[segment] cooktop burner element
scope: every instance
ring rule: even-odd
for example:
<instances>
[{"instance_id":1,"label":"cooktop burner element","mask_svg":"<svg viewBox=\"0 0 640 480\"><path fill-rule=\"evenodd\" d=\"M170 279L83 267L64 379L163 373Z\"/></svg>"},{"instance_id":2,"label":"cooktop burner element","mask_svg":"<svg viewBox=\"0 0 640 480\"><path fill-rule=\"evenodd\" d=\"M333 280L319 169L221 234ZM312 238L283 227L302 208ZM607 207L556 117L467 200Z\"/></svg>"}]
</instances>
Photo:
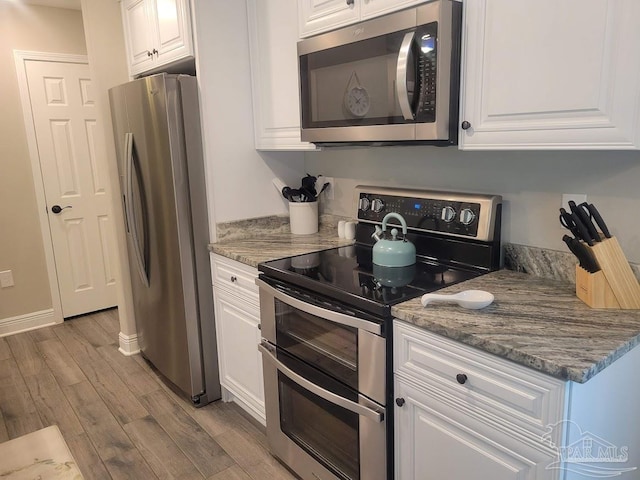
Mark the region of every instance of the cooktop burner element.
<instances>
[{"instance_id":1,"label":"cooktop burner element","mask_svg":"<svg viewBox=\"0 0 640 480\"><path fill-rule=\"evenodd\" d=\"M356 244L262 263L258 267L263 277L274 279L384 318L389 317L391 306L430 292L461 282L499 268L501 197L494 196L372 187L356 187L358 225L356 231ZM370 238L376 227L390 210L399 213L406 219L408 226L407 238L416 245L417 263L406 267L383 267L372 263L372 251L375 240Z\"/></svg>"},{"instance_id":2,"label":"cooktop burner element","mask_svg":"<svg viewBox=\"0 0 640 480\"><path fill-rule=\"evenodd\" d=\"M277 279L377 315L389 316L391 306L413 298L427 292L431 292L477 276L480 272L442 265L421 259L414 265L406 267L381 267L371 263L372 247L367 245L352 245L266 262L259 266L259 270L269 277Z\"/></svg>"}]
</instances>

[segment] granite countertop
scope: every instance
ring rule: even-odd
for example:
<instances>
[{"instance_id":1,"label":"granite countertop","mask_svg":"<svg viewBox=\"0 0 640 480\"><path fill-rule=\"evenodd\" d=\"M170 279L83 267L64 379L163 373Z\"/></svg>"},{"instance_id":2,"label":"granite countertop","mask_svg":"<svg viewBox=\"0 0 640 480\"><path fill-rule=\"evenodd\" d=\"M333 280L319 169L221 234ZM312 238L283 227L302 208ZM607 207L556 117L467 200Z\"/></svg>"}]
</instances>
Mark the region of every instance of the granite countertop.
<instances>
[{"instance_id":1,"label":"granite countertop","mask_svg":"<svg viewBox=\"0 0 640 480\"><path fill-rule=\"evenodd\" d=\"M430 331L532 368L560 379L584 383L640 343L640 311L591 309L575 296L575 284L565 278L558 280L502 269L444 289L437 293L455 293L469 289L487 290L495 295L495 302L482 310L466 310L452 303L434 303L423 309L419 297L395 306L390 310L395 317ZM209 246L212 252L254 267L264 261L351 244L352 240L338 238L334 220L321 225L319 233L310 235L291 235L284 221L277 220L280 226L274 230L273 219L269 219L263 226L252 222L245 224L233 224L224 239ZM238 230L246 233L239 236Z\"/></svg>"},{"instance_id":2,"label":"granite countertop","mask_svg":"<svg viewBox=\"0 0 640 480\"><path fill-rule=\"evenodd\" d=\"M392 307L392 313L395 317L430 331L535 369L560 379L584 383L640 343L640 311L591 309L575 296L575 285L564 281L552 280L507 270L501 270L443 289L437 293L455 293L469 289L485 290L494 294L496 300L489 306L480 310L469 310L448 302L431 303L425 309L417 298Z\"/></svg>"},{"instance_id":3,"label":"granite countertop","mask_svg":"<svg viewBox=\"0 0 640 480\"><path fill-rule=\"evenodd\" d=\"M342 239L338 237L336 228L331 225L322 225L318 233L306 235L292 235L288 230L271 232L245 237L236 238L232 237L209 245L210 251L250 266L256 267L261 262L289 256L303 254L354 243L354 240Z\"/></svg>"}]
</instances>

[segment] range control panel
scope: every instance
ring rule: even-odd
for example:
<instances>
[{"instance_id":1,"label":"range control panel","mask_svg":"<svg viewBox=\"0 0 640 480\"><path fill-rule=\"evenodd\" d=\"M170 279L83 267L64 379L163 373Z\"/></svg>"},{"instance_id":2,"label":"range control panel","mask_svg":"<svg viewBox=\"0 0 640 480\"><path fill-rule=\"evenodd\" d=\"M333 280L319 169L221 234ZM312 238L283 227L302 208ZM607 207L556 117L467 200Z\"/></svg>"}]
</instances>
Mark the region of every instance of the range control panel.
<instances>
[{"instance_id":1,"label":"range control panel","mask_svg":"<svg viewBox=\"0 0 640 480\"><path fill-rule=\"evenodd\" d=\"M457 192L429 191L380 187L357 186L356 190L357 194L357 217L359 221L379 224L389 212L399 213L405 220L410 230L424 231L489 241L493 240L494 228L497 214L502 201L500 196L493 195L468 194ZM387 224L396 226L401 223L395 219L390 219Z\"/></svg>"}]
</instances>

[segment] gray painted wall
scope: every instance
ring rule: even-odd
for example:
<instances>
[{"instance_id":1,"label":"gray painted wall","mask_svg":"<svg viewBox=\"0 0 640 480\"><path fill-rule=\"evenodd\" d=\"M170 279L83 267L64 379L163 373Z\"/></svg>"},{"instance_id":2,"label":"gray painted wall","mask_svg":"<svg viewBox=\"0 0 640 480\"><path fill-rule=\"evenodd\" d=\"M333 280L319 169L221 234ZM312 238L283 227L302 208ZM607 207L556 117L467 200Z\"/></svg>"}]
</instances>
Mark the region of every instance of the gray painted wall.
<instances>
[{"instance_id":1,"label":"gray painted wall","mask_svg":"<svg viewBox=\"0 0 640 480\"><path fill-rule=\"evenodd\" d=\"M617 237L630 262L640 262L640 152L600 151L559 152L555 151L465 152L453 147L420 147L338 148L305 154L305 165L307 172L335 177L335 200L324 200L324 213L353 216L353 186L362 183L501 194L504 199L502 241L564 251L568 251L561 238L565 231L558 223L558 211L563 193L587 194L588 201L596 204L613 234Z\"/></svg>"}]
</instances>

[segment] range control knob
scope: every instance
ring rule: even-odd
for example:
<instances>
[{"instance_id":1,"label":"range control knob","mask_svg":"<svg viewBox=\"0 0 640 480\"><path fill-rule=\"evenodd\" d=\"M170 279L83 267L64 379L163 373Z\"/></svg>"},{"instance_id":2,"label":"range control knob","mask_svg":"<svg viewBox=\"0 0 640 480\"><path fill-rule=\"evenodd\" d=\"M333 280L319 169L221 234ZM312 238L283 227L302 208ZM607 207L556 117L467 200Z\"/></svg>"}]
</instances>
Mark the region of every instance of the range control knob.
<instances>
[{"instance_id":1,"label":"range control knob","mask_svg":"<svg viewBox=\"0 0 640 480\"><path fill-rule=\"evenodd\" d=\"M370 204L371 204L370 200L366 197L361 197L359 201L359 208L360 210L365 211L369 210Z\"/></svg>"},{"instance_id":2,"label":"range control knob","mask_svg":"<svg viewBox=\"0 0 640 480\"><path fill-rule=\"evenodd\" d=\"M468 225L472 223L476 217L475 213L471 210L467 208L468 209L463 209L460 213L460 222L465 225Z\"/></svg>"},{"instance_id":3,"label":"range control knob","mask_svg":"<svg viewBox=\"0 0 640 480\"><path fill-rule=\"evenodd\" d=\"M442 209L441 214L441 219L448 223L449 222L453 221L456 215L456 211L450 206L447 206Z\"/></svg>"},{"instance_id":4,"label":"range control knob","mask_svg":"<svg viewBox=\"0 0 640 480\"><path fill-rule=\"evenodd\" d=\"M372 201L371 206L372 210L376 213L380 213L384 208L384 204L383 200L377 198Z\"/></svg>"}]
</instances>

